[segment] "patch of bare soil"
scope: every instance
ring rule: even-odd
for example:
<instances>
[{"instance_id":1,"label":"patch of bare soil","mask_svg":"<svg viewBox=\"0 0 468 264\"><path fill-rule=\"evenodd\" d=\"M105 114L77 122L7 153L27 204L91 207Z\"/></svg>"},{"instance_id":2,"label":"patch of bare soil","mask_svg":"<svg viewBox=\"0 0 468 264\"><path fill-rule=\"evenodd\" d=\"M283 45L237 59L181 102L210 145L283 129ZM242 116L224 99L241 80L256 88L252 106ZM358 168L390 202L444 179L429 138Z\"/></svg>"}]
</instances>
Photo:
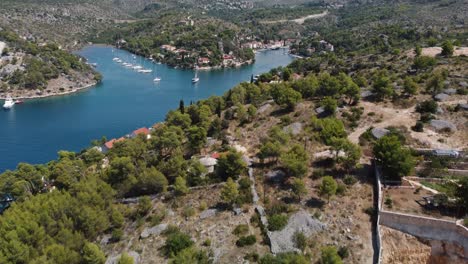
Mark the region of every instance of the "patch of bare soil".
<instances>
[{"instance_id":1,"label":"patch of bare soil","mask_svg":"<svg viewBox=\"0 0 468 264\"><path fill-rule=\"evenodd\" d=\"M382 263L391 264L398 264L402 263L409 264L415 264L428 263L431 255L431 246L426 244L417 238L413 236L406 234L396 230L381 226L382 242Z\"/></svg>"},{"instance_id":2,"label":"patch of bare soil","mask_svg":"<svg viewBox=\"0 0 468 264\"><path fill-rule=\"evenodd\" d=\"M459 129L457 131L449 133L440 133L433 130L430 126L426 125L423 132L416 132L411 129L419 118L419 114L415 112L415 107L406 108L400 109L390 104L378 103L363 101L358 105L364 108L363 114L358 126L348 137L353 143L359 143L359 138L365 131L371 127L383 128L390 127L404 127L412 139L408 143L415 147L421 147L445 149L459 149L464 147L468 141L468 135L466 132L466 118L462 112L456 113L451 113L447 111L440 115L442 119L454 122Z\"/></svg>"},{"instance_id":3,"label":"patch of bare soil","mask_svg":"<svg viewBox=\"0 0 468 264\"><path fill-rule=\"evenodd\" d=\"M423 56L436 57L436 56L441 54L442 50L442 48L440 47L429 47L425 48L422 48L421 55ZM454 47L454 51L453 55L456 56L468 56L468 47ZM416 55L415 54L414 50L411 50L407 52L408 57L413 57Z\"/></svg>"},{"instance_id":4,"label":"patch of bare soil","mask_svg":"<svg viewBox=\"0 0 468 264\"><path fill-rule=\"evenodd\" d=\"M417 114L414 113L414 107L403 109L397 109L392 107L388 107L383 104L378 104L370 102L364 101L359 102L359 106L364 108L364 111L358 127L348 136L349 140L355 143L359 143L359 138L365 131L371 127L384 128L391 126L397 127L402 126L410 128L414 124L417 119Z\"/></svg>"}]
</instances>

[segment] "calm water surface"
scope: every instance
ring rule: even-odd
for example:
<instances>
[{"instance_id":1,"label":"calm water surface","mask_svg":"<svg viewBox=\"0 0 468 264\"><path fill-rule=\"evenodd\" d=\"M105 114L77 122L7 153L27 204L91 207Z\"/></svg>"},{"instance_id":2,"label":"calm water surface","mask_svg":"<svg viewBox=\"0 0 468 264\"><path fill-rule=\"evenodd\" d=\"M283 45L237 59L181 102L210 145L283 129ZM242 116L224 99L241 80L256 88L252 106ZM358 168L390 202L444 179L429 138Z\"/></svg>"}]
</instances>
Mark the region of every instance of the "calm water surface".
<instances>
[{"instance_id":1,"label":"calm water surface","mask_svg":"<svg viewBox=\"0 0 468 264\"><path fill-rule=\"evenodd\" d=\"M157 65L141 57L133 58L130 53L122 50L114 50L110 47L92 46L78 52L92 63L97 63L97 70L103 74L103 82L97 86L72 95L44 99L30 100L21 105L15 105L11 111L0 111L0 172L9 169L14 169L18 162L43 163L56 158L59 150L78 151L88 146L93 139L120 137L141 126L150 126L156 122L163 120L168 110L177 108L180 98L187 104L214 95L221 95L230 88L243 81L249 81L251 74L257 74L268 71L272 68L289 64L293 59L282 50L261 52L256 55L256 64L236 69L199 72L200 83L194 85L190 82L195 72L188 70L173 69L164 65ZM131 63L136 63L154 71L150 74L138 73L111 60L115 57L119 57ZM162 78L159 84L152 82L156 74Z\"/></svg>"}]
</instances>

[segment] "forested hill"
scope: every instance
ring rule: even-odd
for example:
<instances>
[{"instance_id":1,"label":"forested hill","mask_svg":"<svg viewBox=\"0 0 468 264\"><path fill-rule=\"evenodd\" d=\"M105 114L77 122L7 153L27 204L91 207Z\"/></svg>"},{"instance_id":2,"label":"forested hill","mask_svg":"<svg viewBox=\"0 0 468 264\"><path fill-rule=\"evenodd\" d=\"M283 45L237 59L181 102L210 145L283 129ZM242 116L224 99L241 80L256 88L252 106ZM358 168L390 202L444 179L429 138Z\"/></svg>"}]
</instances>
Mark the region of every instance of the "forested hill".
<instances>
[{"instance_id":1,"label":"forested hill","mask_svg":"<svg viewBox=\"0 0 468 264\"><path fill-rule=\"evenodd\" d=\"M2 50L0 54L0 96L3 97L10 95L14 97L28 97L42 95L51 95L55 93L63 93L75 89L90 85L100 80L100 75L81 58L66 51L61 49L58 45L51 43L39 43L24 39L11 31L3 30L0 33L0 42L2 42Z\"/></svg>"}]
</instances>

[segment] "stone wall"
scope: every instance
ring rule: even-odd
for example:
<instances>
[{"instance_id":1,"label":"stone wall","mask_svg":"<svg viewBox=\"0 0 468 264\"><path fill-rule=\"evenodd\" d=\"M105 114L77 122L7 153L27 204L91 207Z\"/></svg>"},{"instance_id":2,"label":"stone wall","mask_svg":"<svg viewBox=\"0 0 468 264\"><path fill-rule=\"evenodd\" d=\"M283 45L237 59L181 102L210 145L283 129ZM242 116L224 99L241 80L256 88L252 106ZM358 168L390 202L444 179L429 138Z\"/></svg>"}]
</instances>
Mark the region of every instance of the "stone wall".
<instances>
[{"instance_id":1,"label":"stone wall","mask_svg":"<svg viewBox=\"0 0 468 264\"><path fill-rule=\"evenodd\" d=\"M382 187L381 180L380 171L374 161L374 167L376 179L376 185L375 185L377 197L376 199L377 201L377 215L375 231L376 235L375 241L376 245L376 250L378 251L374 253L374 261L378 264L382 263L382 242L380 224L379 226L380 220L380 214L383 196L382 191Z\"/></svg>"},{"instance_id":2,"label":"stone wall","mask_svg":"<svg viewBox=\"0 0 468 264\"><path fill-rule=\"evenodd\" d=\"M384 211L381 210L379 214L380 215L379 224L386 226L423 239L436 240L453 243L461 246L464 250L464 257L468 259L468 229L461 225L453 221L432 218L407 214Z\"/></svg>"}]
</instances>

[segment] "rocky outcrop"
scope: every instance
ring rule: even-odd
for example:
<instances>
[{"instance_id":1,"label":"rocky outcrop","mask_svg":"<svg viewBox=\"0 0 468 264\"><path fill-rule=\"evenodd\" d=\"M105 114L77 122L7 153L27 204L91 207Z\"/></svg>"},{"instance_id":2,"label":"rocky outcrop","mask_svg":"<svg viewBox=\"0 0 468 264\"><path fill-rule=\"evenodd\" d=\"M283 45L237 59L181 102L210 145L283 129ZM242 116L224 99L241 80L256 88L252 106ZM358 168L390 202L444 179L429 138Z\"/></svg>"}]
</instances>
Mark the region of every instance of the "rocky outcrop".
<instances>
[{"instance_id":1,"label":"rocky outcrop","mask_svg":"<svg viewBox=\"0 0 468 264\"><path fill-rule=\"evenodd\" d=\"M296 247L293 239L296 232L300 232L307 236L310 236L321 231L325 230L326 225L319 221L313 218L310 214L305 211L301 210L290 217L288 223L284 229L280 231L270 232L268 234L270 240L271 246L271 252L274 254L285 252L300 252L300 250Z\"/></svg>"},{"instance_id":2,"label":"rocky outcrop","mask_svg":"<svg viewBox=\"0 0 468 264\"><path fill-rule=\"evenodd\" d=\"M167 229L168 225L169 224L162 224L149 228L145 228L142 232L140 236L140 238L147 238L150 236L160 235L161 233Z\"/></svg>"},{"instance_id":3,"label":"rocky outcrop","mask_svg":"<svg viewBox=\"0 0 468 264\"><path fill-rule=\"evenodd\" d=\"M431 120L430 123L431 126L438 131L442 131L447 130L452 132L457 130L456 125L448 121L444 120Z\"/></svg>"}]
</instances>

